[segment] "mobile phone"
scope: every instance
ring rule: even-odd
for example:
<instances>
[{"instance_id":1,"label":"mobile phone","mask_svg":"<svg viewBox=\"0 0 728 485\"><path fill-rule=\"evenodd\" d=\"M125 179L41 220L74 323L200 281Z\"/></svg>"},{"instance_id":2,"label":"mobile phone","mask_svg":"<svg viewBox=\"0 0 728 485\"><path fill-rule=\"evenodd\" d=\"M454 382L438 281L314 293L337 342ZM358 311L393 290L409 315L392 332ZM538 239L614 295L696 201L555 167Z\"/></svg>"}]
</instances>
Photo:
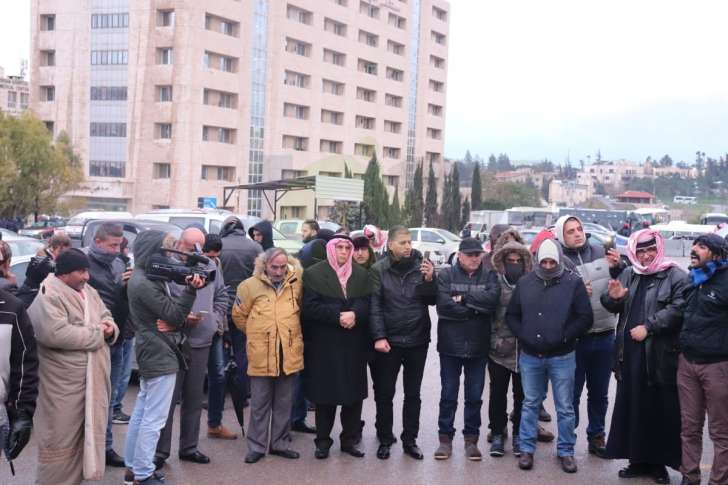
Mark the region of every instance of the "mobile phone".
<instances>
[{"instance_id":1,"label":"mobile phone","mask_svg":"<svg viewBox=\"0 0 728 485\"><path fill-rule=\"evenodd\" d=\"M428 250L427 249L424 253L424 259L429 261L430 259L430 251Z\"/></svg>"}]
</instances>

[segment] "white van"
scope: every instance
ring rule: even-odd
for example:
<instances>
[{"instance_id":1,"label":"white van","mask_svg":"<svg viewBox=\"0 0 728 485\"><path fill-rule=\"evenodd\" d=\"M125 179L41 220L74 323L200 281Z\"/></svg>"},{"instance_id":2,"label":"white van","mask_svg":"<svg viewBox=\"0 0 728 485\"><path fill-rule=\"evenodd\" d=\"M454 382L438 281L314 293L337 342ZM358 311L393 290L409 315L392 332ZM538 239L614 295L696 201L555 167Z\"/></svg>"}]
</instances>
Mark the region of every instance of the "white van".
<instances>
[{"instance_id":1,"label":"white van","mask_svg":"<svg viewBox=\"0 0 728 485\"><path fill-rule=\"evenodd\" d=\"M208 233L217 234L222 228L224 220L234 214L230 211L218 209L159 209L136 215L135 219L152 220L166 222L185 228L192 224L199 224L203 226Z\"/></svg>"}]
</instances>

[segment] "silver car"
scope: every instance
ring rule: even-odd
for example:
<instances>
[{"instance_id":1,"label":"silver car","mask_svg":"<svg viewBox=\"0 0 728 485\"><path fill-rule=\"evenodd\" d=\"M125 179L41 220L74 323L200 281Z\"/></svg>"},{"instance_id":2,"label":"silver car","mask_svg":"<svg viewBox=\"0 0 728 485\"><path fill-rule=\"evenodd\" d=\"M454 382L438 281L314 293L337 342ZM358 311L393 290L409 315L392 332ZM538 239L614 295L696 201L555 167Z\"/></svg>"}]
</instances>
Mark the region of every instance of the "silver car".
<instances>
[{"instance_id":1,"label":"silver car","mask_svg":"<svg viewBox=\"0 0 728 485\"><path fill-rule=\"evenodd\" d=\"M412 239L412 246L423 254L429 253L429 258L437 268L447 264L452 264L458 249L461 238L447 230L436 228L421 227L419 228L409 228Z\"/></svg>"}]
</instances>

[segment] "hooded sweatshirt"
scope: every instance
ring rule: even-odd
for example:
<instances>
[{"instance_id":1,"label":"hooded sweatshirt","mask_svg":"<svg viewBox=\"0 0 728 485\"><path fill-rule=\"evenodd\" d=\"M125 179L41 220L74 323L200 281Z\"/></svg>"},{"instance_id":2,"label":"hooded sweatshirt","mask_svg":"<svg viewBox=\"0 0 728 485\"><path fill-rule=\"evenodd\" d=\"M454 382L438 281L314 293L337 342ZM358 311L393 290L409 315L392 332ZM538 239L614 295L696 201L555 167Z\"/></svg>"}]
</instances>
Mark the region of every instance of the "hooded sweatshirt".
<instances>
[{"instance_id":1,"label":"hooded sweatshirt","mask_svg":"<svg viewBox=\"0 0 728 485\"><path fill-rule=\"evenodd\" d=\"M263 220L258 223L250 228L249 227L248 233L251 239L253 239L253 231L256 230L263 234L263 239L261 245L264 251L274 247L272 227L271 221Z\"/></svg>"},{"instance_id":2,"label":"hooded sweatshirt","mask_svg":"<svg viewBox=\"0 0 728 485\"><path fill-rule=\"evenodd\" d=\"M591 282L592 290L590 301L594 315L594 323L589 333L598 334L616 330L617 316L607 311L600 303L600 297L607 289L609 280L618 277L621 269L611 270L606 259L604 248L600 245L590 245L588 238L580 248L570 248L565 245L564 228L567 221L573 219L583 225L579 217L566 215L557 220L554 231L556 238L561 244L564 256L568 258L576 267L576 273L580 275L585 284Z\"/></svg>"}]
</instances>

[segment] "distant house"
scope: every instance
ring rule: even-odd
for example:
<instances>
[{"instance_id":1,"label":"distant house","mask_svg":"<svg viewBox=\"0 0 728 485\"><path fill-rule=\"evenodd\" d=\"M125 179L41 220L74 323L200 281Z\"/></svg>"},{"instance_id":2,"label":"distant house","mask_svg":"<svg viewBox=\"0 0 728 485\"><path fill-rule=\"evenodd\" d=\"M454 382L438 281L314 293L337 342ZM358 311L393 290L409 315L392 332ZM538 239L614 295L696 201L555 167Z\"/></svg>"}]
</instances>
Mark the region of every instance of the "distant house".
<instances>
[{"instance_id":1,"label":"distant house","mask_svg":"<svg viewBox=\"0 0 728 485\"><path fill-rule=\"evenodd\" d=\"M622 193L617 195L616 198L618 202L636 204L653 204L655 201L655 196L649 192L637 191L626 191Z\"/></svg>"}]
</instances>

